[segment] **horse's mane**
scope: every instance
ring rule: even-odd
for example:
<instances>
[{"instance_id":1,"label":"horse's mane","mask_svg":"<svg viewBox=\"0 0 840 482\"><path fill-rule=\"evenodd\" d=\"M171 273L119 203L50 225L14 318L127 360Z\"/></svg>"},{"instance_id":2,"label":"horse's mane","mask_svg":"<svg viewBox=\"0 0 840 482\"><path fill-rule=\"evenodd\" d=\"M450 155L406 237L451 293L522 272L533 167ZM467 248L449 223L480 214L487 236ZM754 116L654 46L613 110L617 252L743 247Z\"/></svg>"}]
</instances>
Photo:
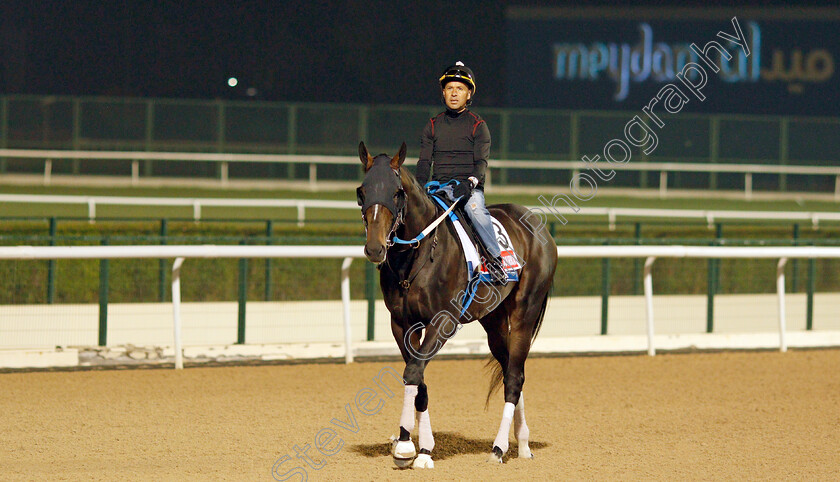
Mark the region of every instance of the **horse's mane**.
<instances>
[{"instance_id":1,"label":"horse's mane","mask_svg":"<svg viewBox=\"0 0 840 482\"><path fill-rule=\"evenodd\" d=\"M401 174L405 180L407 180L409 184L413 185L417 189L421 192L423 191L423 186L420 185L419 182L414 175L409 169L400 169Z\"/></svg>"},{"instance_id":2,"label":"horse's mane","mask_svg":"<svg viewBox=\"0 0 840 482\"><path fill-rule=\"evenodd\" d=\"M424 188L419 182L412 172L404 166L400 169L401 175L401 179L403 183L411 186L419 192L419 193L424 194L425 192ZM424 195L423 197L427 198L429 202L434 206L434 203L428 197Z\"/></svg>"}]
</instances>

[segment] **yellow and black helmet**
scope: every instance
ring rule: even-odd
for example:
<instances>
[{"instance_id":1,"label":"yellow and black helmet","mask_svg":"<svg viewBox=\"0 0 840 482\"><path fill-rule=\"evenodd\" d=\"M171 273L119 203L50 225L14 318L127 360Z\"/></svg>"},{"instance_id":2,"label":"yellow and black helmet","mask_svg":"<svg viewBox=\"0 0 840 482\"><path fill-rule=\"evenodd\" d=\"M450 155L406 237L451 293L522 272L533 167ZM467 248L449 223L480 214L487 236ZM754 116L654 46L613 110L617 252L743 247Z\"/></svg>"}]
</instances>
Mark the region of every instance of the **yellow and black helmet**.
<instances>
[{"instance_id":1,"label":"yellow and black helmet","mask_svg":"<svg viewBox=\"0 0 840 482\"><path fill-rule=\"evenodd\" d=\"M471 69L465 66L462 62L458 61L456 64L446 68L439 80L442 90L449 81L458 81L465 84L469 88L471 93L475 96L476 87L474 75Z\"/></svg>"}]
</instances>

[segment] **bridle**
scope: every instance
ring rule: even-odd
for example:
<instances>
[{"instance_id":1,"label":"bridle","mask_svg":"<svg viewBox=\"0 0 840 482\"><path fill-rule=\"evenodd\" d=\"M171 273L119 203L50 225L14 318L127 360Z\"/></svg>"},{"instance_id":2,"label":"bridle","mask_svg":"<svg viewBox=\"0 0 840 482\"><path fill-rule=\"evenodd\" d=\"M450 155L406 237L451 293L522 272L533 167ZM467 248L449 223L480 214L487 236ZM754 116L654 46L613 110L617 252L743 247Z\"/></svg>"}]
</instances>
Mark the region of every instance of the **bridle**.
<instances>
[{"instance_id":1,"label":"bridle","mask_svg":"<svg viewBox=\"0 0 840 482\"><path fill-rule=\"evenodd\" d=\"M399 286L405 290L409 289L413 281L427 263L433 260L433 254L438 242L436 228L452 211L456 207L455 202L416 236L410 240L403 240L396 236L396 232L405 220L405 212L407 201L407 195L401 181L401 174L399 169L391 169L400 181L398 189L394 196L395 200L394 206L395 214L386 239L386 251L395 246L400 247L399 251L410 249L416 250L421 246L421 241L434 232L430 251L428 256L416 270L413 266L409 269L408 276L399 282ZM367 237L368 224L365 214L367 209L361 186L357 190L357 202L361 207L361 214L365 227L365 232ZM378 205L392 211L385 203L377 202L367 205L367 208ZM390 265L387 255L380 265L386 264L392 272L397 273Z\"/></svg>"}]
</instances>

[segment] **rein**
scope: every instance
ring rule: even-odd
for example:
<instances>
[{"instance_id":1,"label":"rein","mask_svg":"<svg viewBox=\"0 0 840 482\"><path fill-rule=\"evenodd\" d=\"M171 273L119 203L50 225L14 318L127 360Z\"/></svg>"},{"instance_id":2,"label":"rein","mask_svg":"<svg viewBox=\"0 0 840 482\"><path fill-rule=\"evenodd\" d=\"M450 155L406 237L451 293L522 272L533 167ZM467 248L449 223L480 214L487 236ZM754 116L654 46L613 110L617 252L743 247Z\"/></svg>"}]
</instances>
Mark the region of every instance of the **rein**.
<instances>
[{"instance_id":1,"label":"rein","mask_svg":"<svg viewBox=\"0 0 840 482\"><path fill-rule=\"evenodd\" d=\"M410 245L416 243L413 248L417 249L419 246L419 242L423 239L441 223L452 211L455 207L457 203L453 203L446 211L431 223L416 237L410 240L403 240L395 235L393 237L388 243L389 247L392 245L399 244ZM400 217L402 217L402 212L400 212Z\"/></svg>"},{"instance_id":2,"label":"rein","mask_svg":"<svg viewBox=\"0 0 840 482\"><path fill-rule=\"evenodd\" d=\"M432 232L435 232L430 250L428 256L412 275L413 265L409 270L409 275L403 280L399 282L399 286L405 290L409 289L413 281L419 274L422 269L429 261L433 261L434 251L437 245L438 241L436 230L439 224L445 220L455 208L457 204L457 201L450 206L438 217L433 221L417 236L411 240L403 240L394 235L392 240L388 240L388 247L398 245L409 246L414 249L418 249L422 240ZM391 266L387 258L385 263L393 273L398 274ZM403 219L403 214L400 210L399 215L400 219Z\"/></svg>"}]
</instances>

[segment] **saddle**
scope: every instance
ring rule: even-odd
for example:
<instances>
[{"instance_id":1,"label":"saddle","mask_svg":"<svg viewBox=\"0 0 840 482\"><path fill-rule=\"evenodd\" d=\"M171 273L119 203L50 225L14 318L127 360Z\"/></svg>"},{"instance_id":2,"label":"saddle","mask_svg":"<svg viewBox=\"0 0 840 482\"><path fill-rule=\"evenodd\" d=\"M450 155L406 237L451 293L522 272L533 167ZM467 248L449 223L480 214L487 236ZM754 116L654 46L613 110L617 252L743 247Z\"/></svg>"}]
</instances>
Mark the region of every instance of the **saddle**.
<instances>
[{"instance_id":1,"label":"saddle","mask_svg":"<svg viewBox=\"0 0 840 482\"><path fill-rule=\"evenodd\" d=\"M470 222L465 222L461 220L468 220L463 202L459 202L449 216L458 233L465 255L468 268L472 277L477 276L481 281L493 283L494 279L480 259L490 260L491 257L486 247L477 234ZM507 277L507 281L518 281L518 272L521 268L509 237L503 225L491 215L493 227L500 245L503 263L503 269ZM428 188L427 193L438 206L445 210L453 204L443 193L436 193L441 184L435 182L427 184Z\"/></svg>"},{"instance_id":2,"label":"saddle","mask_svg":"<svg viewBox=\"0 0 840 482\"><path fill-rule=\"evenodd\" d=\"M470 220L465 211L465 204L462 200L456 206L453 212L456 214L458 220L462 220L461 225L470 241L478 249L479 255L485 259L490 259L490 255L486 246L476 232ZM432 194L436 201L444 207L444 209L451 206L451 202L444 194Z\"/></svg>"}]
</instances>

